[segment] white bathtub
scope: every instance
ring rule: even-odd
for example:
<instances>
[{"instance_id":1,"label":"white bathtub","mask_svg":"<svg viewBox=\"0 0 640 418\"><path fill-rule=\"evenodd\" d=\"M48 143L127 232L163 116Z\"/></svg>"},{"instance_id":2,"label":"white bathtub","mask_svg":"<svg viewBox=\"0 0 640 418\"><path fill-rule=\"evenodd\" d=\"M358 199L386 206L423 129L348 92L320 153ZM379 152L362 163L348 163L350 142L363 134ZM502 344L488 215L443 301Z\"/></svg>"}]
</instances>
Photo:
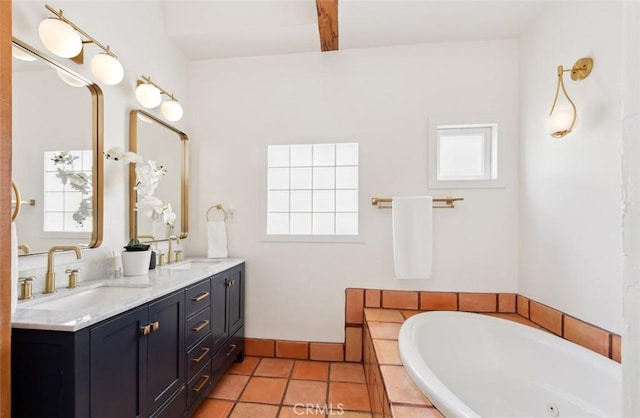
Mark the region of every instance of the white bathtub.
<instances>
[{"instance_id":1,"label":"white bathtub","mask_svg":"<svg viewBox=\"0 0 640 418\"><path fill-rule=\"evenodd\" d=\"M467 417L504 418L537 417L621 417L621 373L619 364L603 356L546 332L510 321L474 313L434 311L412 316L402 325L399 337L400 356L406 370L416 384L439 410L448 418Z\"/></svg>"}]
</instances>

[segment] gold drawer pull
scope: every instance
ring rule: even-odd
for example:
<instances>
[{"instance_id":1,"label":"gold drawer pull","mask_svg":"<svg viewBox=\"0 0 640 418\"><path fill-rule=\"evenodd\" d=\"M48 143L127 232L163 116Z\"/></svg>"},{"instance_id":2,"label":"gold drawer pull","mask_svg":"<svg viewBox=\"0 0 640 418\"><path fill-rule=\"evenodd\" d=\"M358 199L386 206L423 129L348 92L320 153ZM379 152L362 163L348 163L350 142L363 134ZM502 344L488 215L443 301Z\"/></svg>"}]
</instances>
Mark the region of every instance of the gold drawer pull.
<instances>
[{"instance_id":1,"label":"gold drawer pull","mask_svg":"<svg viewBox=\"0 0 640 418\"><path fill-rule=\"evenodd\" d=\"M145 325L145 326L140 328L140 333L145 336L150 334L151 330L151 329L150 325Z\"/></svg>"},{"instance_id":2,"label":"gold drawer pull","mask_svg":"<svg viewBox=\"0 0 640 418\"><path fill-rule=\"evenodd\" d=\"M159 321L158 321L151 323L151 332L155 332L158 331L159 327Z\"/></svg>"},{"instance_id":3,"label":"gold drawer pull","mask_svg":"<svg viewBox=\"0 0 640 418\"><path fill-rule=\"evenodd\" d=\"M209 325L210 321L208 320L204 320L201 324L193 328L192 330L196 332L200 332L203 329Z\"/></svg>"},{"instance_id":4,"label":"gold drawer pull","mask_svg":"<svg viewBox=\"0 0 640 418\"><path fill-rule=\"evenodd\" d=\"M201 301L206 298L211 294L209 293L211 292L207 291L201 294L196 297L192 298L192 301L197 302Z\"/></svg>"},{"instance_id":5,"label":"gold drawer pull","mask_svg":"<svg viewBox=\"0 0 640 418\"><path fill-rule=\"evenodd\" d=\"M228 347L230 347L229 351L225 353L226 356L230 356L232 354L236 347L236 344L230 344L230 346Z\"/></svg>"},{"instance_id":6,"label":"gold drawer pull","mask_svg":"<svg viewBox=\"0 0 640 418\"><path fill-rule=\"evenodd\" d=\"M203 350L202 354L199 357L195 358L192 359L193 362L198 363L206 357L210 350L209 348L204 348L201 350Z\"/></svg>"},{"instance_id":7,"label":"gold drawer pull","mask_svg":"<svg viewBox=\"0 0 640 418\"><path fill-rule=\"evenodd\" d=\"M209 381L210 377L209 375L202 375L202 381L198 386L193 389L194 392L199 393L204 387L207 383Z\"/></svg>"}]
</instances>

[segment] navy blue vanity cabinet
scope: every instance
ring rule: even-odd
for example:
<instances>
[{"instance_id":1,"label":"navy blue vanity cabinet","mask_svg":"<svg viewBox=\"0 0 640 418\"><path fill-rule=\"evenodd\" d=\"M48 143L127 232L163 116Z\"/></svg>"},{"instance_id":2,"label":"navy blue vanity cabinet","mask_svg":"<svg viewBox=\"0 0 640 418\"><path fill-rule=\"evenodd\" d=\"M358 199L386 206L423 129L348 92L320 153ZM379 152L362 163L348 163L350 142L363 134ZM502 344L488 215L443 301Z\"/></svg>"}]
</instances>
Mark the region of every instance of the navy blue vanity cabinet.
<instances>
[{"instance_id":1,"label":"navy blue vanity cabinet","mask_svg":"<svg viewBox=\"0 0 640 418\"><path fill-rule=\"evenodd\" d=\"M63 332L21 329L12 329L12 415L17 418L80 418L149 417L157 410L169 408L169 403L175 409L185 410L185 396L177 396L185 384L184 354L185 322L185 292L181 290L76 332Z\"/></svg>"},{"instance_id":2,"label":"navy blue vanity cabinet","mask_svg":"<svg viewBox=\"0 0 640 418\"><path fill-rule=\"evenodd\" d=\"M89 417L89 333L87 329L73 333L42 330L22 329L12 329L12 353L11 357L12 367L11 393L12 399L12 416L16 418Z\"/></svg>"},{"instance_id":3,"label":"navy blue vanity cabinet","mask_svg":"<svg viewBox=\"0 0 640 418\"><path fill-rule=\"evenodd\" d=\"M73 332L13 328L12 333L12 413L15 418L174 418L190 417L233 362L243 360L244 338L244 263L106 320Z\"/></svg>"},{"instance_id":4,"label":"navy blue vanity cabinet","mask_svg":"<svg viewBox=\"0 0 640 418\"><path fill-rule=\"evenodd\" d=\"M142 416L144 406L140 396L140 392L146 392L146 382L142 379L147 373L147 362L144 356L147 352L149 338L140 332L147 326L147 307L145 306L113 318L90 329L90 416L95 418L124 417L131 417Z\"/></svg>"},{"instance_id":5,"label":"navy blue vanity cabinet","mask_svg":"<svg viewBox=\"0 0 640 418\"><path fill-rule=\"evenodd\" d=\"M179 291L128 313L91 328L90 362L91 388L90 392L91 418L133 417L146 417L152 414L182 388L185 374L183 357L184 351L185 298L184 291Z\"/></svg>"},{"instance_id":6,"label":"navy blue vanity cabinet","mask_svg":"<svg viewBox=\"0 0 640 418\"><path fill-rule=\"evenodd\" d=\"M228 305L229 334L233 335L243 326L244 320L244 264L229 270Z\"/></svg>"},{"instance_id":7,"label":"navy blue vanity cabinet","mask_svg":"<svg viewBox=\"0 0 640 418\"><path fill-rule=\"evenodd\" d=\"M212 299L211 317L212 323L212 328L213 348L212 355L220 349L225 343L229 336L227 308L227 298L229 278L229 270L211 277Z\"/></svg>"}]
</instances>

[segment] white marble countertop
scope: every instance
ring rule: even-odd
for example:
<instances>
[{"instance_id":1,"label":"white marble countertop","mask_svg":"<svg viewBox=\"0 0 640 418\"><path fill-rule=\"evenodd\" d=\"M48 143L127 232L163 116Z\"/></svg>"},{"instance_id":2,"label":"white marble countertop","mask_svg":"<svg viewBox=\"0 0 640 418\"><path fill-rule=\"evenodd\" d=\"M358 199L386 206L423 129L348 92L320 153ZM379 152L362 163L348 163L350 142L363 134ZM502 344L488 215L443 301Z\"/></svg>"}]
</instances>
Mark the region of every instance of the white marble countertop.
<instances>
[{"instance_id":1,"label":"white marble countertop","mask_svg":"<svg viewBox=\"0 0 640 418\"><path fill-rule=\"evenodd\" d=\"M16 311L12 316L12 327L17 328L74 332L156 299L213 275L243 263L244 259L235 258L219 259L204 259L189 259L182 262L156 268L147 275L81 282L79 287L75 289L62 288L52 295L35 294L32 300L20 301ZM73 308L73 305L93 292L86 292L98 288L114 288L108 290L118 297L93 297L90 306ZM37 306L46 303L50 308Z\"/></svg>"}]
</instances>

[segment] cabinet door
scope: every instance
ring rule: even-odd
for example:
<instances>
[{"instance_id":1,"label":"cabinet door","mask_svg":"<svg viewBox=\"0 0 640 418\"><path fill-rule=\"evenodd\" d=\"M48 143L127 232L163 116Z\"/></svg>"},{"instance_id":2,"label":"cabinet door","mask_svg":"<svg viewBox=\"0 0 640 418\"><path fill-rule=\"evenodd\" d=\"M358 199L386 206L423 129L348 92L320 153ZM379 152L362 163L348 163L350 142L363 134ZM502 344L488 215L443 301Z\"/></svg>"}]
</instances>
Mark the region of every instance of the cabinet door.
<instances>
[{"instance_id":1,"label":"cabinet door","mask_svg":"<svg viewBox=\"0 0 640 418\"><path fill-rule=\"evenodd\" d=\"M229 335L227 317L227 305L226 307L229 271L224 272L216 275L211 278L211 328L213 343L212 353L217 352Z\"/></svg>"},{"instance_id":2,"label":"cabinet door","mask_svg":"<svg viewBox=\"0 0 640 418\"><path fill-rule=\"evenodd\" d=\"M185 348L184 344L185 322L185 300L184 291L180 291L148 305L148 321L151 331L147 337L148 341L147 354L147 373L145 377L147 382L147 391L144 398L146 402L145 416L150 415L174 394L181 386L184 381L184 358Z\"/></svg>"},{"instance_id":3,"label":"cabinet door","mask_svg":"<svg viewBox=\"0 0 640 418\"><path fill-rule=\"evenodd\" d=\"M135 417L142 415L144 408L141 404L139 394L145 390L146 363L147 339L141 337L141 330L147 323L147 308L144 306L110 320L91 329L90 342L90 409L92 418Z\"/></svg>"},{"instance_id":4,"label":"cabinet door","mask_svg":"<svg viewBox=\"0 0 640 418\"><path fill-rule=\"evenodd\" d=\"M227 303L228 309L228 319L229 335L233 335L243 324L244 296L244 264L233 268L229 272L229 276L228 299Z\"/></svg>"}]
</instances>

